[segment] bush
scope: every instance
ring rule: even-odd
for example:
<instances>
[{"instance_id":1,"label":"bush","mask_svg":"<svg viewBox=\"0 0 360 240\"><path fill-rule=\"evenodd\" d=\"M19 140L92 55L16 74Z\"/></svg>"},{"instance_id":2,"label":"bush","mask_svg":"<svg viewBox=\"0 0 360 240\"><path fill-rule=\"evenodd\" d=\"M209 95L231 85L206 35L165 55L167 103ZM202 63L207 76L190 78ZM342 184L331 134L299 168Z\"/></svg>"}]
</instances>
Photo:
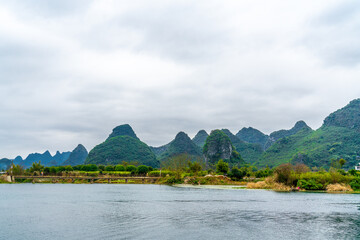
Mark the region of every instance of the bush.
<instances>
[{"instance_id":1,"label":"bush","mask_svg":"<svg viewBox=\"0 0 360 240\"><path fill-rule=\"evenodd\" d=\"M226 174L228 172L229 168L229 167L228 163L224 162L221 158L216 165L216 169L218 173L222 174Z\"/></svg>"},{"instance_id":2,"label":"bush","mask_svg":"<svg viewBox=\"0 0 360 240\"><path fill-rule=\"evenodd\" d=\"M182 182L182 180L175 177L176 176L172 176L165 179L165 181L166 184L172 184L170 185L175 184L181 184Z\"/></svg>"},{"instance_id":3,"label":"bush","mask_svg":"<svg viewBox=\"0 0 360 240\"><path fill-rule=\"evenodd\" d=\"M313 179L309 179L311 180L300 180L298 181L297 186L303 189L308 190L323 190L324 188L323 184L319 183L318 183Z\"/></svg>"},{"instance_id":4,"label":"bush","mask_svg":"<svg viewBox=\"0 0 360 240\"><path fill-rule=\"evenodd\" d=\"M275 181L281 183L287 184L291 184L292 182L291 178L292 170L293 166L290 164L283 164L279 166L275 169L276 176L275 177Z\"/></svg>"},{"instance_id":5,"label":"bush","mask_svg":"<svg viewBox=\"0 0 360 240\"><path fill-rule=\"evenodd\" d=\"M268 168L264 169L263 169L255 172L255 177L258 178L264 178L269 176L273 174L273 171Z\"/></svg>"},{"instance_id":6,"label":"bush","mask_svg":"<svg viewBox=\"0 0 360 240\"><path fill-rule=\"evenodd\" d=\"M359 191L360 189L360 178L355 178L357 179L352 180L350 183L351 188L356 191Z\"/></svg>"},{"instance_id":7,"label":"bush","mask_svg":"<svg viewBox=\"0 0 360 240\"><path fill-rule=\"evenodd\" d=\"M136 166L132 165L128 165L126 168L126 171L130 172L135 173L137 170Z\"/></svg>"},{"instance_id":8,"label":"bush","mask_svg":"<svg viewBox=\"0 0 360 240\"><path fill-rule=\"evenodd\" d=\"M105 167L105 171L114 171L115 170L114 166L110 165L109 165Z\"/></svg>"},{"instance_id":9,"label":"bush","mask_svg":"<svg viewBox=\"0 0 360 240\"><path fill-rule=\"evenodd\" d=\"M98 168L99 170L104 171L105 171L105 166L103 165L99 165Z\"/></svg>"},{"instance_id":10,"label":"bush","mask_svg":"<svg viewBox=\"0 0 360 240\"><path fill-rule=\"evenodd\" d=\"M245 177L247 173L245 169L245 171L243 170L238 169L237 167L233 167L230 173L230 178L233 180L240 180L244 177Z\"/></svg>"},{"instance_id":11,"label":"bush","mask_svg":"<svg viewBox=\"0 0 360 240\"><path fill-rule=\"evenodd\" d=\"M148 167L144 165L140 165L139 167L138 165L137 172L139 174L147 174L149 172L149 168Z\"/></svg>"},{"instance_id":12,"label":"bush","mask_svg":"<svg viewBox=\"0 0 360 240\"><path fill-rule=\"evenodd\" d=\"M162 170L161 173L161 175L162 177L167 175L172 176L176 175L175 174L174 172L166 170ZM160 170L157 170L155 171L148 172L150 173L148 175L152 177L160 177Z\"/></svg>"},{"instance_id":13,"label":"bush","mask_svg":"<svg viewBox=\"0 0 360 240\"><path fill-rule=\"evenodd\" d=\"M125 171L125 167L122 165L116 165L115 170L116 171Z\"/></svg>"}]
</instances>

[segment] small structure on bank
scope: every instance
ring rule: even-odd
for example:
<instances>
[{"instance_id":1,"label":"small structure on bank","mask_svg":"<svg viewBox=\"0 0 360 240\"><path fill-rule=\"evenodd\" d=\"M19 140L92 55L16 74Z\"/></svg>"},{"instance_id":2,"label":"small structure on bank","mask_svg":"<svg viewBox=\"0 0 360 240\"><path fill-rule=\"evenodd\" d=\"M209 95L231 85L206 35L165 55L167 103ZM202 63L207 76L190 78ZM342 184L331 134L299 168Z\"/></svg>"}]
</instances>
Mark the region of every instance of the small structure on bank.
<instances>
[{"instance_id":1,"label":"small structure on bank","mask_svg":"<svg viewBox=\"0 0 360 240\"><path fill-rule=\"evenodd\" d=\"M360 162L356 167L355 165L355 170L356 170L360 171Z\"/></svg>"}]
</instances>

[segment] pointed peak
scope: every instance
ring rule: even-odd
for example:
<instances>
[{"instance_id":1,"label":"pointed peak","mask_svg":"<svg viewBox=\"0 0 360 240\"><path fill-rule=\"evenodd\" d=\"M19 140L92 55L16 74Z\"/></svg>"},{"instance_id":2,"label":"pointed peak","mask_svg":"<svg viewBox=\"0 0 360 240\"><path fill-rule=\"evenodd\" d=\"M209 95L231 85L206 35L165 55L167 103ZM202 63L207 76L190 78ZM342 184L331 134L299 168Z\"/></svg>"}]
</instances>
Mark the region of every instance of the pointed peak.
<instances>
[{"instance_id":1,"label":"pointed peak","mask_svg":"<svg viewBox=\"0 0 360 240\"><path fill-rule=\"evenodd\" d=\"M42 155L52 156L50 152L48 151L50 150L46 150Z\"/></svg>"},{"instance_id":2,"label":"pointed peak","mask_svg":"<svg viewBox=\"0 0 360 240\"><path fill-rule=\"evenodd\" d=\"M303 128L304 127L308 127L308 125L304 122L306 121L301 120L297 122L296 123L294 126L294 127L299 128L299 127Z\"/></svg>"},{"instance_id":3,"label":"pointed peak","mask_svg":"<svg viewBox=\"0 0 360 240\"><path fill-rule=\"evenodd\" d=\"M129 124L122 124L124 125L120 125L114 128L112 132L109 136L108 139L113 138L111 137L124 136L129 136L134 138L138 140L139 140L135 133Z\"/></svg>"},{"instance_id":4,"label":"pointed peak","mask_svg":"<svg viewBox=\"0 0 360 240\"><path fill-rule=\"evenodd\" d=\"M195 135L208 135L208 133L204 130L199 130L197 134Z\"/></svg>"},{"instance_id":5,"label":"pointed peak","mask_svg":"<svg viewBox=\"0 0 360 240\"><path fill-rule=\"evenodd\" d=\"M177 138L181 138L188 137L188 136L185 132L181 131L178 133L177 134L175 138L176 139Z\"/></svg>"}]
</instances>

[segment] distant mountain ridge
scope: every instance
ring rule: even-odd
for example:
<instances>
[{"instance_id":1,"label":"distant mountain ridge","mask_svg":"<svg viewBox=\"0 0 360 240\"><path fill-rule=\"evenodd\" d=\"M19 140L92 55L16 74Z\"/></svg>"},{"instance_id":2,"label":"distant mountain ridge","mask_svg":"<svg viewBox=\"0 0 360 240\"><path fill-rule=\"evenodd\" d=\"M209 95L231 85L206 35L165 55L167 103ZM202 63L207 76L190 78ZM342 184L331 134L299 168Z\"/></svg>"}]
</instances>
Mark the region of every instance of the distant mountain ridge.
<instances>
[{"instance_id":1,"label":"distant mountain ridge","mask_svg":"<svg viewBox=\"0 0 360 240\"><path fill-rule=\"evenodd\" d=\"M291 129L275 131L267 135L258 130L251 127L243 128L235 135L227 129L211 131L210 135L204 130L200 130L192 140L185 132L179 132L172 142L159 147L150 147L139 139L129 124L125 124L115 127L107 139L102 143L93 148L88 155L86 150L80 145L71 152L57 152L53 157L49 152L29 154L24 160L19 156L13 160L4 158L0 160L0 167L8 167L10 163L20 164L29 168L34 161L39 161L46 166L55 166L63 164L93 163L98 164L118 164L124 161L147 165L155 167L160 166L160 160L173 156L184 153L204 159L213 164L216 159L223 158L232 163L242 163L246 162L261 167L269 166L274 167L284 163L304 163L312 167L329 167L332 161L343 158L348 162L343 167L350 168L360 161L360 99L355 99L344 107L335 111L325 118L322 126L318 130L313 130L303 121L298 121ZM86 161L82 162L86 155Z\"/></svg>"}]
</instances>

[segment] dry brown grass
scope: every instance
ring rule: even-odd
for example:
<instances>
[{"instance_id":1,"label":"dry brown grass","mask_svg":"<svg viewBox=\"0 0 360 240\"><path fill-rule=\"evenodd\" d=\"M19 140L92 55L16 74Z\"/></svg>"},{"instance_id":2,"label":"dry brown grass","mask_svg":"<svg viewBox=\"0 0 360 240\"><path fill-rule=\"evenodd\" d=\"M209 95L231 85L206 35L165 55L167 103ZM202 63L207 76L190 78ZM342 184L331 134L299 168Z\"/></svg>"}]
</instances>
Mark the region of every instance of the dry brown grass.
<instances>
[{"instance_id":1,"label":"dry brown grass","mask_svg":"<svg viewBox=\"0 0 360 240\"><path fill-rule=\"evenodd\" d=\"M264 182L266 181L260 181L258 182L251 182L247 183L247 188L250 189L269 189L269 186Z\"/></svg>"},{"instance_id":2,"label":"dry brown grass","mask_svg":"<svg viewBox=\"0 0 360 240\"><path fill-rule=\"evenodd\" d=\"M265 179L265 181L254 182L250 182L247 184L247 188L250 189L271 189L277 191L290 191L291 189L290 187L282 183L276 183L272 177L269 177Z\"/></svg>"},{"instance_id":3,"label":"dry brown grass","mask_svg":"<svg viewBox=\"0 0 360 240\"><path fill-rule=\"evenodd\" d=\"M341 184L337 183L335 184L329 184L326 188L327 192L351 192L353 191L351 187L347 184Z\"/></svg>"}]
</instances>

